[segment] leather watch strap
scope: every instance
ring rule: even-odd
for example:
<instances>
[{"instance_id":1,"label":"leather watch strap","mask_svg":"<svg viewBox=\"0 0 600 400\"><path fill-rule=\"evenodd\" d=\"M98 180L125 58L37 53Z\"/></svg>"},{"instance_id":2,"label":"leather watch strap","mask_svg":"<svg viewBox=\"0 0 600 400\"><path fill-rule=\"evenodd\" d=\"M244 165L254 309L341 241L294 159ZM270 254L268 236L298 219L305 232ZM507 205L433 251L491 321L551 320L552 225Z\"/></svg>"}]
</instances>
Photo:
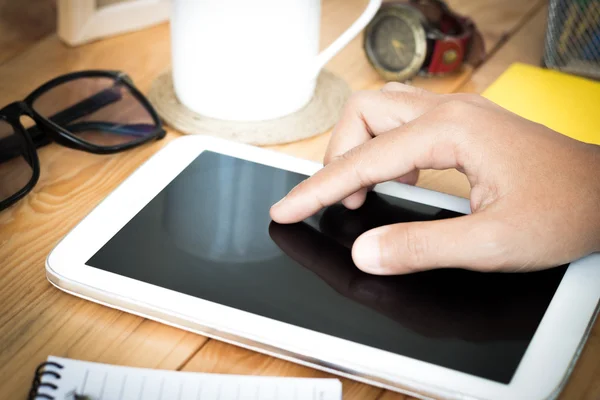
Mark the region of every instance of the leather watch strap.
<instances>
[{"instance_id":1,"label":"leather watch strap","mask_svg":"<svg viewBox=\"0 0 600 400\"><path fill-rule=\"evenodd\" d=\"M482 61L484 53L483 41L472 20L466 17L460 16L455 13L441 0L410 0L409 3L423 14L423 22L428 35L428 41L433 47L428 65L424 65L421 70L432 75L448 73L455 70L465 62L477 66Z\"/></svg>"}]
</instances>

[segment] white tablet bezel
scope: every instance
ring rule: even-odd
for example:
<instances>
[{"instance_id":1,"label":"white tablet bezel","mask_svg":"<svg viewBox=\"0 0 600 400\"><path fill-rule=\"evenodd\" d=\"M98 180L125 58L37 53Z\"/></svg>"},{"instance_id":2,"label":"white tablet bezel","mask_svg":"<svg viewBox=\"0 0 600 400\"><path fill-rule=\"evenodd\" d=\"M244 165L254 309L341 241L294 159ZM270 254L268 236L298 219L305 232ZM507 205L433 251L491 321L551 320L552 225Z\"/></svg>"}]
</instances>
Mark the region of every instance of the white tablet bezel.
<instances>
[{"instance_id":1,"label":"white tablet bezel","mask_svg":"<svg viewBox=\"0 0 600 400\"><path fill-rule=\"evenodd\" d=\"M570 265L510 384L506 385L295 326L176 292L85 265L88 259L203 151L208 150L312 176L321 166L320 164L288 156L281 153L204 136L186 136L172 141L140 167L90 213L55 247L46 260L47 278L58 288L80 297L211 337L370 384L420 397L495 399L521 398L544 399L555 397L563 386L591 329L598 307L600 295L600 254L594 254ZM417 187L395 183L383 183L374 189L379 192L462 213L470 213L469 200Z\"/></svg>"}]
</instances>

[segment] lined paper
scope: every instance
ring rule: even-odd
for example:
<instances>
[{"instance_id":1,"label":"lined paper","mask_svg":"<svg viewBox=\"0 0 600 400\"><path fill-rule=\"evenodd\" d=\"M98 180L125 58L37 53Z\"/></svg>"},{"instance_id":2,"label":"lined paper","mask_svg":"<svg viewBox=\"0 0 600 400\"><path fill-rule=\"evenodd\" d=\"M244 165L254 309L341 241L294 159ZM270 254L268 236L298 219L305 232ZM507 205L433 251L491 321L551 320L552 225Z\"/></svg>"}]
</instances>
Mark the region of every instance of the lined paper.
<instances>
[{"instance_id":1,"label":"lined paper","mask_svg":"<svg viewBox=\"0 0 600 400\"><path fill-rule=\"evenodd\" d=\"M62 365L62 370L52 366L46 366L45 371L54 371L61 375L60 380L49 374L43 374L41 381L58 385L56 390L45 387L40 388L39 393L46 393L57 399L76 399L75 394L94 400L277 400L281 399L292 400L342 400L342 385L338 379L249 376L172 371L110 365L50 356L47 360Z\"/></svg>"}]
</instances>

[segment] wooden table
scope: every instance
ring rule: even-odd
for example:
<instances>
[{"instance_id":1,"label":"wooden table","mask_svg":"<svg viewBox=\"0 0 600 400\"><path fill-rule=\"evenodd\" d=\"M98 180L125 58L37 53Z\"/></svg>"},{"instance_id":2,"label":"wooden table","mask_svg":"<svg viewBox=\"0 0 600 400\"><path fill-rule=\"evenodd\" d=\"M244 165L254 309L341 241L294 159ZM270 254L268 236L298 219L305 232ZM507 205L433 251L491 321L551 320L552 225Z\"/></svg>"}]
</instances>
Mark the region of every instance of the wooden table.
<instances>
[{"instance_id":1,"label":"wooden table","mask_svg":"<svg viewBox=\"0 0 600 400\"><path fill-rule=\"evenodd\" d=\"M139 165L179 133L170 131L165 141L117 155L97 156L50 145L40 150L41 178L34 191L16 205L0 214L0 398L20 399L25 397L35 367L50 354L107 363L177 370L247 374L301 376L328 376L322 372L263 355L76 298L52 287L45 278L44 261L51 248L99 202ZM64 46L53 33L55 12L52 0L0 1L0 106L19 99L41 83L62 73L89 68L107 68L127 71L142 90L147 92L154 78L170 65L170 53L168 24L74 48ZM481 92L514 60L538 65L542 56L547 7L543 0L451 0L450 5L458 11L472 16L483 33L488 53L487 61L477 70L467 69L458 74L440 79L417 79L414 84L438 92L468 91ZM600 320L595 327L561 399L600 399ZM327 68L347 80L354 90L380 88L383 83L368 64L363 54L360 36L330 62ZM366 0L324 0L322 27L323 45L327 44L359 14ZM463 176L453 171L424 171L418 185L465 197L469 196L469 186ZM320 161L329 137L327 132L307 140L274 148L285 153ZM403 399L407 397L343 378L344 399Z\"/></svg>"}]
</instances>

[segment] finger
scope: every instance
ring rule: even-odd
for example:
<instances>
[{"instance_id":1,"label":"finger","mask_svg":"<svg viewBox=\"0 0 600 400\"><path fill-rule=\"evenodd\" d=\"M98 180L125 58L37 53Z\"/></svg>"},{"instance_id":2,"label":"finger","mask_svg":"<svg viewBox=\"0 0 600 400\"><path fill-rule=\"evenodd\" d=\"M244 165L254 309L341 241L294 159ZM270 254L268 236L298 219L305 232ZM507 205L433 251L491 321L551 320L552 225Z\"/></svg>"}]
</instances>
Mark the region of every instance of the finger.
<instances>
[{"instance_id":1,"label":"finger","mask_svg":"<svg viewBox=\"0 0 600 400\"><path fill-rule=\"evenodd\" d=\"M426 96L433 94L433 93L424 89L410 85L398 82L388 82L382 87L381 91L386 92L404 92L411 93L419 95ZM415 185L417 182L420 174L418 170L414 170L403 176L396 179L399 182L411 185ZM445 99L439 98L440 102ZM362 204L358 205L359 206L363 205Z\"/></svg>"},{"instance_id":2,"label":"finger","mask_svg":"<svg viewBox=\"0 0 600 400\"><path fill-rule=\"evenodd\" d=\"M378 135L387 132L416 118L439 103L442 99L432 97L424 90L398 83L385 85L381 92L373 91L358 92L348 101L341 118L333 129L331 138L324 159L324 165L328 164L351 149L364 143ZM344 200L342 204L351 209L355 209L363 205L368 189L361 189Z\"/></svg>"},{"instance_id":3,"label":"finger","mask_svg":"<svg viewBox=\"0 0 600 400\"><path fill-rule=\"evenodd\" d=\"M348 209L355 210L359 208L365 203L366 197L367 192L372 190L374 186L369 186L371 187L361 189L342 200L343 205ZM410 185L415 185L418 181L421 172L417 169L415 169L406 174L395 179L398 182Z\"/></svg>"},{"instance_id":4,"label":"finger","mask_svg":"<svg viewBox=\"0 0 600 400\"><path fill-rule=\"evenodd\" d=\"M368 191L373 190L370 188L360 188L357 192L353 193L344 199L342 200L342 204L347 208L351 210L355 210L361 207L365 202Z\"/></svg>"},{"instance_id":5,"label":"finger","mask_svg":"<svg viewBox=\"0 0 600 400\"><path fill-rule=\"evenodd\" d=\"M332 135L325 154L324 165L328 164L351 149L369 140L378 135L392 130L417 118L424 113L432 109L444 100L440 97L436 97L404 91L385 92L365 91L354 94L346 105L341 118L332 130Z\"/></svg>"},{"instance_id":6,"label":"finger","mask_svg":"<svg viewBox=\"0 0 600 400\"><path fill-rule=\"evenodd\" d=\"M416 169L396 179L396 181L410 185L414 185L417 183L420 173L418 169Z\"/></svg>"},{"instance_id":7,"label":"finger","mask_svg":"<svg viewBox=\"0 0 600 400\"><path fill-rule=\"evenodd\" d=\"M351 210L355 210L361 207L364 203L366 199L367 193L373 189L375 185L371 185L366 188L362 188L342 200L343 205L347 208Z\"/></svg>"},{"instance_id":8,"label":"finger","mask_svg":"<svg viewBox=\"0 0 600 400\"><path fill-rule=\"evenodd\" d=\"M492 270L506 262L507 253L502 234L503 230L502 226L489 217L487 212L435 221L403 223L379 227L365 233L355 241L352 253L353 259L358 268L371 274L382 275L403 274L437 268L462 268L484 270Z\"/></svg>"},{"instance_id":9,"label":"finger","mask_svg":"<svg viewBox=\"0 0 600 400\"><path fill-rule=\"evenodd\" d=\"M455 144L461 142L460 133L452 130L445 131L447 125L429 117L426 121L417 120L396 129L389 133L377 137L353 149L340 158L329 164L294 188L287 196L271 208L271 217L276 221L282 223L298 222L315 213L320 209L335 203L363 188L400 177L414 170L427 168L440 169L460 167L456 157Z\"/></svg>"}]
</instances>

